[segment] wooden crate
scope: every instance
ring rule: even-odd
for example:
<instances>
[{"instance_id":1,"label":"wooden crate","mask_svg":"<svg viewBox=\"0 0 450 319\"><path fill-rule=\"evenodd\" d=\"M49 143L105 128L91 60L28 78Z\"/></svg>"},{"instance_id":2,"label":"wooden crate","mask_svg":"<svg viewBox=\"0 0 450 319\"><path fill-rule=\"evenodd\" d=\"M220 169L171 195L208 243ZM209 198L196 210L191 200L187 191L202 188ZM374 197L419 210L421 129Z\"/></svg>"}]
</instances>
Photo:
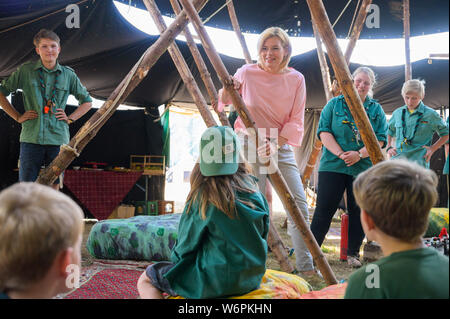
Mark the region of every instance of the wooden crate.
<instances>
[{"instance_id":1,"label":"wooden crate","mask_svg":"<svg viewBox=\"0 0 450 319\"><path fill-rule=\"evenodd\" d=\"M158 215L159 209L158 205L158 201L148 201L146 206L146 201L139 201L135 202L136 215L149 215L153 216Z\"/></svg>"},{"instance_id":2,"label":"wooden crate","mask_svg":"<svg viewBox=\"0 0 450 319\"><path fill-rule=\"evenodd\" d=\"M174 201L170 201L160 200L158 202L158 215L173 214L175 209L175 206Z\"/></svg>"},{"instance_id":3,"label":"wooden crate","mask_svg":"<svg viewBox=\"0 0 450 319\"><path fill-rule=\"evenodd\" d=\"M130 155L130 170L143 171L143 175L165 175L165 156L147 155Z\"/></svg>"},{"instance_id":4,"label":"wooden crate","mask_svg":"<svg viewBox=\"0 0 450 319\"><path fill-rule=\"evenodd\" d=\"M130 205L120 205L116 207L112 213L108 218L109 219L125 219L133 217L135 214L135 207Z\"/></svg>"}]
</instances>

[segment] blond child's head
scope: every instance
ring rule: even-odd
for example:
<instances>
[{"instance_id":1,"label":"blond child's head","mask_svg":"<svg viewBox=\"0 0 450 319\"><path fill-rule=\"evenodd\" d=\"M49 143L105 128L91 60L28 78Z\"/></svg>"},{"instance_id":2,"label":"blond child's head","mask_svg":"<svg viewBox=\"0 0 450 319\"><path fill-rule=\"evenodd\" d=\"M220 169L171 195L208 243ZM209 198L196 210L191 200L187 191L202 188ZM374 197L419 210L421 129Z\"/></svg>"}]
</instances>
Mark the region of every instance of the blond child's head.
<instances>
[{"instance_id":1,"label":"blond child's head","mask_svg":"<svg viewBox=\"0 0 450 319\"><path fill-rule=\"evenodd\" d=\"M403 242L413 243L418 241L427 230L429 211L436 202L438 196L437 191L438 178L434 172L415 163L404 160L391 160L379 163L359 175L353 184L354 196L362 211L366 213L372 219L375 226L385 234Z\"/></svg>"},{"instance_id":2,"label":"blond child's head","mask_svg":"<svg viewBox=\"0 0 450 319\"><path fill-rule=\"evenodd\" d=\"M409 109L416 109L425 96L425 80L413 79L405 82L402 87L401 93L405 103Z\"/></svg>"},{"instance_id":3,"label":"blond child's head","mask_svg":"<svg viewBox=\"0 0 450 319\"><path fill-rule=\"evenodd\" d=\"M83 213L79 206L67 196L49 187L34 183L18 183L0 192L0 291L8 292L13 291L23 292L48 277L50 272L54 272L53 276L62 282L57 289L64 290L64 281L68 274L66 268L70 265L80 265L80 248L83 229Z\"/></svg>"}]
</instances>

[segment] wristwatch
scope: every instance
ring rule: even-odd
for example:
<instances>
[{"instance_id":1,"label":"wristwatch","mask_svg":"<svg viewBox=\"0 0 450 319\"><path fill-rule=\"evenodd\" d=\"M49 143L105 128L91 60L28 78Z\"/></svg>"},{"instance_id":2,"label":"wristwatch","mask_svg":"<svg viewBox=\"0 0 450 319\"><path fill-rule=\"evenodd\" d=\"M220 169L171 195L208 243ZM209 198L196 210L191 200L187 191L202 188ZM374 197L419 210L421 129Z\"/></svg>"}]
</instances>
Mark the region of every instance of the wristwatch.
<instances>
[{"instance_id":1,"label":"wristwatch","mask_svg":"<svg viewBox=\"0 0 450 319\"><path fill-rule=\"evenodd\" d=\"M361 152L359 150L358 152L359 158L362 159L363 157Z\"/></svg>"},{"instance_id":2,"label":"wristwatch","mask_svg":"<svg viewBox=\"0 0 450 319\"><path fill-rule=\"evenodd\" d=\"M73 123L75 121L72 119L68 118L67 121L68 126L69 125Z\"/></svg>"}]
</instances>

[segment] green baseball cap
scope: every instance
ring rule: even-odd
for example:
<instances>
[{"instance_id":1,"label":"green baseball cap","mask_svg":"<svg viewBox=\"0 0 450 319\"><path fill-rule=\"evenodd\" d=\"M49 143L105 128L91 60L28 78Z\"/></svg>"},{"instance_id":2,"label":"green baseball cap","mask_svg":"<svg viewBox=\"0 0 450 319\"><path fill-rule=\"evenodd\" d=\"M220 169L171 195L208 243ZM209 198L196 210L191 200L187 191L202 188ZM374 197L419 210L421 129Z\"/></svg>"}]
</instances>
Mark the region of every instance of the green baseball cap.
<instances>
[{"instance_id":1,"label":"green baseball cap","mask_svg":"<svg viewBox=\"0 0 450 319\"><path fill-rule=\"evenodd\" d=\"M200 143L200 159L199 163L201 172L203 176L214 176L231 175L237 172L239 164L239 159L240 143L235 133L230 127L224 126L215 126L207 129L205 131L202 135Z\"/></svg>"}]
</instances>

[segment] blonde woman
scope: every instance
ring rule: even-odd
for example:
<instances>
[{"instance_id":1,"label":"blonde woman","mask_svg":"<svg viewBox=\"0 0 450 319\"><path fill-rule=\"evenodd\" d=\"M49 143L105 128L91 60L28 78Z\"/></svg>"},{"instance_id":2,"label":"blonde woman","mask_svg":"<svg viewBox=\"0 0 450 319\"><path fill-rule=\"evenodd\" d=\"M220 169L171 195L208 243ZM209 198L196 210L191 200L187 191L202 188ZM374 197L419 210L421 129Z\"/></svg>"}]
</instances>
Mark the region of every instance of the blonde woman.
<instances>
[{"instance_id":1,"label":"blonde woman","mask_svg":"<svg viewBox=\"0 0 450 319\"><path fill-rule=\"evenodd\" d=\"M347 192L347 206L349 214L348 255L348 264L353 267L360 267L359 254L360 247L364 238L364 234L360 220L360 210L355 201L352 190L352 183L358 174L372 166L371 160L343 95L340 95L330 100L322 111L319 121L317 135L324 145L319 167L319 178L317 200L317 204L311 224L311 230L320 246L323 242L328 231L333 217L345 191ZM371 69L366 67L360 67L353 72L353 82L365 109L380 146L384 147L386 143L387 124L385 114L380 104L372 98L372 89L375 83L375 75Z\"/></svg>"},{"instance_id":2,"label":"blonde woman","mask_svg":"<svg viewBox=\"0 0 450 319\"><path fill-rule=\"evenodd\" d=\"M387 153L392 158L404 158L415 162L424 167L429 168L429 163L433 153L448 141L449 130L443 119L439 116L437 112L425 105L422 101L425 95L425 90L424 81L413 79L404 83L401 91L405 104L394 111L389 124ZM433 145L432 143L433 133L437 133L440 137Z\"/></svg>"},{"instance_id":3,"label":"blonde woman","mask_svg":"<svg viewBox=\"0 0 450 319\"><path fill-rule=\"evenodd\" d=\"M191 188L180 222L178 232L178 241L172 253L171 262L162 262L149 266L138 281L138 290L142 298L162 298L161 291L173 296L179 295L186 298L217 298L235 295L242 295L258 288L265 271L267 252L267 238L269 227L269 212L267 201L259 191L256 183L246 167L246 163L239 163L239 142L231 127L210 127L203 133L200 145L200 162L195 165L191 175Z\"/></svg>"},{"instance_id":4,"label":"blonde woman","mask_svg":"<svg viewBox=\"0 0 450 319\"><path fill-rule=\"evenodd\" d=\"M281 29L274 26L265 30L260 36L258 43L258 63L245 65L238 69L233 78L235 89L239 91L261 135L265 135L270 142L257 149L253 132L247 131L241 119L237 119L234 126L243 146L243 153L258 179L259 189L264 191L268 174L270 170L257 160L257 152L260 159L268 152L278 163L278 167L306 220L308 220L308 207L300 175L292 148L301 145L304 131L304 117L306 98L306 88L304 76L294 69L288 67L292 51L292 47L288 35ZM291 237L296 257L296 269L306 276L315 274L312 257L305 244L296 226L288 213L288 233ZM221 103L230 105L231 101L228 92L222 89L219 93Z\"/></svg>"}]
</instances>

